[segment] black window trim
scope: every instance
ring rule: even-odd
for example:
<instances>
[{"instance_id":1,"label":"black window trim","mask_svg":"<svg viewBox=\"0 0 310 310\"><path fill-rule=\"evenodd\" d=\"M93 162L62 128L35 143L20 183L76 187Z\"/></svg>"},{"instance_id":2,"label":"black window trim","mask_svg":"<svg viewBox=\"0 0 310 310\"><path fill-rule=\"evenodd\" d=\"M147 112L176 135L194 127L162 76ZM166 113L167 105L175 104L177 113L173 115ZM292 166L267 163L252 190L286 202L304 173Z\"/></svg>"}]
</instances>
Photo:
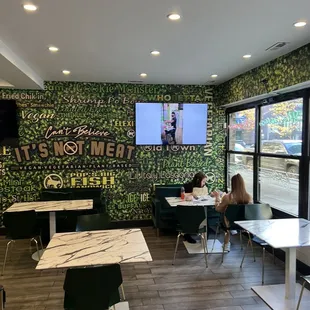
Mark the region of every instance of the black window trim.
<instances>
[{"instance_id":1,"label":"black window trim","mask_svg":"<svg viewBox=\"0 0 310 310\"><path fill-rule=\"evenodd\" d=\"M310 193L309 189L310 181L310 132L310 88L303 90L267 98L263 100L255 101L246 104L228 108L226 110L226 121L229 126L230 114L254 108L255 110L255 145L254 152L244 152L229 150L229 131L227 132L226 139L225 177L226 191L228 187L228 166L229 154L235 154L253 156L254 163L253 170L253 198L255 202L259 202L258 196L259 198L258 170L260 157L286 158L299 160L299 182L298 217L310 219L310 207L309 209ZM302 151L300 156L268 153L263 153L260 149L261 135L256 133L260 132L259 122L261 118L261 107L299 98L303 98L303 106L302 143ZM284 212L278 209L274 209L274 215L277 217L294 217L293 215Z\"/></svg>"}]
</instances>

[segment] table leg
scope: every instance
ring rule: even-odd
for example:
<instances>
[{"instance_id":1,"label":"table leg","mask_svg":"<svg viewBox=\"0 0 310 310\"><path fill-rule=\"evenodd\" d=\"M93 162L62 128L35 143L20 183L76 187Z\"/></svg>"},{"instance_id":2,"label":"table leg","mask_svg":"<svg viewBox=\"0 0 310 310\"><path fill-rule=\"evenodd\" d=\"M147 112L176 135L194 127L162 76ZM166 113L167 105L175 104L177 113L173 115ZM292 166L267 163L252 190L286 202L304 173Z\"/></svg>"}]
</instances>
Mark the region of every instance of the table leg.
<instances>
[{"instance_id":1,"label":"table leg","mask_svg":"<svg viewBox=\"0 0 310 310\"><path fill-rule=\"evenodd\" d=\"M253 291L260 296L271 309L278 310L295 310L298 300L299 295L302 288L300 284L296 283L296 248L289 248L285 250L286 254L285 259L285 284L272 285L256 286L252 287ZM300 310L310 310L310 292L305 289L302 301L301 300Z\"/></svg>"},{"instance_id":2,"label":"table leg","mask_svg":"<svg viewBox=\"0 0 310 310\"><path fill-rule=\"evenodd\" d=\"M285 298L288 299L295 300L296 280L296 248L288 248L287 250L286 248L285 265Z\"/></svg>"},{"instance_id":3,"label":"table leg","mask_svg":"<svg viewBox=\"0 0 310 310\"><path fill-rule=\"evenodd\" d=\"M207 245L208 237L208 211L207 207L204 207L205 214L206 228L206 239L205 241Z\"/></svg>"},{"instance_id":4,"label":"table leg","mask_svg":"<svg viewBox=\"0 0 310 310\"><path fill-rule=\"evenodd\" d=\"M50 238L51 240L53 236L56 232L56 216L55 212L49 212L49 218L50 234Z\"/></svg>"}]
</instances>

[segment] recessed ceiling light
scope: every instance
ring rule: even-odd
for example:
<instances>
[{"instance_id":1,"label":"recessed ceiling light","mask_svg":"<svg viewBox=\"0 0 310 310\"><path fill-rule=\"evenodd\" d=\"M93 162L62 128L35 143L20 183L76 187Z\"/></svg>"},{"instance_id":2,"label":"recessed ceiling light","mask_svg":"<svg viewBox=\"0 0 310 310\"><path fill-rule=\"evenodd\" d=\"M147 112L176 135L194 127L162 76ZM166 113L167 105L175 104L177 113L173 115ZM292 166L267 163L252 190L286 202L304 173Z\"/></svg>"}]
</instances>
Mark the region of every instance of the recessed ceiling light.
<instances>
[{"instance_id":1,"label":"recessed ceiling light","mask_svg":"<svg viewBox=\"0 0 310 310\"><path fill-rule=\"evenodd\" d=\"M58 48L54 46L50 46L49 49L51 52L57 52L59 49Z\"/></svg>"},{"instance_id":2,"label":"recessed ceiling light","mask_svg":"<svg viewBox=\"0 0 310 310\"><path fill-rule=\"evenodd\" d=\"M62 73L66 75L69 75L71 72L68 70L63 70Z\"/></svg>"},{"instance_id":3,"label":"recessed ceiling light","mask_svg":"<svg viewBox=\"0 0 310 310\"><path fill-rule=\"evenodd\" d=\"M142 73L141 72L140 77L144 77L142 78L147 77L147 74L146 73Z\"/></svg>"},{"instance_id":4,"label":"recessed ceiling light","mask_svg":"<svg viewBox=\"0 0 310 310\"><path fill-rule=\"evenodd\" d=\"M152 51L151 50L151 55L157 56L160 55L160 52L156 50Z\"/></svg>"},{"instance_id":5,"label":"recessed ceiling light","mask_svg":"<svg viewBox=\"0 0 310 310\"><path fill-rule=\"evenodd\" d=\"M250 54L247 54L242 57L246 59L251 58L251 55Z\"/></svg>"},{"instance_id":6,"label":"recessed ceiling light","mask_svg":"<svg viewBox=\"0 0 310 310\"><path fill-rule=\"evenodd\" d=\"M307 23L303 21L299 21L301 22L297 22L293 25L296 27L302 27L306 26Z\"/></svg>"},{"instance_id":7,"label":"recessed ceiling light","mask_svg":"<svg viewBox=\"0 0 310 310\"><path fill-rule=\"evenodd\" d=\"M37 10L37 6L36 6L32 4L26 4L23 6L26 11L36 11Z\"/></svg>"},{"instance_id":8,"label":"recessed ceiling light","mask_svg":"<svg viewBox=\"0 0 310 310\"><path fill-rule=\"evenodd\" d=\"M172 13L167 16L170 20L176 21L174 20L178 20L182 17L178 14L176 13Z\"/></svg>"},{"instance_id":9,"label":"recessed ceiling light","mask_svg":"<svg viewBox=\"0 0 310 310\"><path fill-rule=\"evenodd\" d=\"M213 74L212 76L211 74L211 78L217 78L219 76L217 74Z\"/></svg>"}]
</instances>

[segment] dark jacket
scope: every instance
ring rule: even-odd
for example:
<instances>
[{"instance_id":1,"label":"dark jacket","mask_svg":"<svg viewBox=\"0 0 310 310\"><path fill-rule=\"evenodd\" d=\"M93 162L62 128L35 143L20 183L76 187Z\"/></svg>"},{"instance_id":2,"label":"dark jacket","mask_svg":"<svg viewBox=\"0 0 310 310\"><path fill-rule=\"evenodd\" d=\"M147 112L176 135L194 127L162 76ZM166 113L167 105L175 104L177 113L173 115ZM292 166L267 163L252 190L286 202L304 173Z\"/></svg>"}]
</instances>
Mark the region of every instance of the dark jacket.
<instances>
[{"instance_id":1,"label":"dark jacket","mask_svg":"<svg viewBox=\"0 0 310 310\"><path fill-rule=\"evenodd\" d=\"M183 187L184 187L185 191L185 193L192 193L193 191L193 189L194 187L192 182L188 182L186 183L185 183Z\"/></svg>"}]
</instances>

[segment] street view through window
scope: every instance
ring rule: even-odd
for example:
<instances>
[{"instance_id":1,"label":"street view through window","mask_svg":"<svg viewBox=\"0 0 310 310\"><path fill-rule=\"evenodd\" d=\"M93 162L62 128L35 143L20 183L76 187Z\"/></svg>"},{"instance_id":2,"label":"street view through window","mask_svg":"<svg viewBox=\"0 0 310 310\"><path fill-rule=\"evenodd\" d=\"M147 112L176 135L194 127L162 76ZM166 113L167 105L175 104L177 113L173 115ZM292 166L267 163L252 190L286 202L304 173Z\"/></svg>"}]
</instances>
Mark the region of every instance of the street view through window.
<instances>
[{"instance_id":1,"label":"street view through window","mask_svg":"<svg viewBox=\"0 0 310 310\"><path fill-rule=\"evenodd\" d=\"M298 215L299 166L299 158L288 158L289 157L301 155L302 137L302 113L303 99L300 98L292 100L278 103L261 107L261 118L259 122L259 131L261 144L259 149L258 176L258 200L265 203L269 203L273 207L289 214ZM255 109L249 109L229 114L229 150L243 152L255 152ZM229 180L234 174L239 173L242 175L246 183L246 187L248 192L253 196L253 163L254 157L250 155L233 154L229 154L228 161L228 176ZM271 154L274 156L264 156L264 154ZM288 157L280 157L284 155Z\"/></svg>"}]
</instances>

